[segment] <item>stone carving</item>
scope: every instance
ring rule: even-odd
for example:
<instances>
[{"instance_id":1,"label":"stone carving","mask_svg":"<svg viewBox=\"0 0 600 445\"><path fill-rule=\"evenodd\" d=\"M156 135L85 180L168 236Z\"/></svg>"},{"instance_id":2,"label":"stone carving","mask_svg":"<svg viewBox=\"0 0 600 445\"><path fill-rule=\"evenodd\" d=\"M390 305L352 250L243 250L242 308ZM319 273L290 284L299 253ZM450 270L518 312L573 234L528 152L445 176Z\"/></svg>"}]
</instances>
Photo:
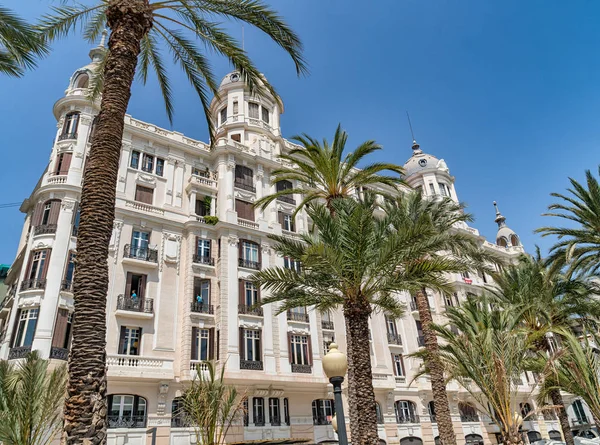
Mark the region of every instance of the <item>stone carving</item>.
<instances>
[{"instance_id":1,"label":"stone carving","mask_svg":"<svg viewBox=\"0 0 600 445\"><path fill-rule=\"evenodd\" d=\"M118 251L120 240L121 232L124 222L115 220L113 224L113 230L110 241L109 246L109 251L115 251L114 259L114 263L116 264L118 256L116 253Z\"/></svg>"},{"instance_id":2,"label":"stone carving","mask_svg":"<svg viewBox=\"0 0 600 445\"><path fill-rule=\"evenodd\" d=\"M253 395L259 397L265 397L269 396L269 389L259 388L254 388Z\"/></svg>"},{"instance_id":3,"label":"stone carving","mask_svg":"<svg viewBox=\"0 0 600 445\"><path fill-rule=\"evenodd\" d=\"M236 189L234 193L235 198L239 198L245 201L250 202L254 202L255 198L255 193L244 191L237 189Z\"/></svg>"},{"instance_id":4,"label":"stone carving","mask_svg":"<svg viewBox=\"0 0 600 445\"><path fill-rule=\"evenodd\" d=\"M158 402L157 407L157 414L160 415L164 415L165 413L166 401L166 396L168 392L169 387L169 383L160 383L159 386Z\"/></svg>"},{"instance_id":5,"label":"stone carving","mask_svg":"<svg viewBox=\"0 0 600 445\"><path fill-rule=\"evenodd\" d=\"M63 210L67 211L72 212L75 207L76 201L74 200L67 199L63 199L61 202L61 206Z\"/></svg>"},{"instance_id":6,"label":"stone carving","mask_svg":"<svg viewBox=\"0 0 600 445\"><path fill-rule=\"evenodd\" d=\"M229 235L228 240L229 245L232 246L237 246L239 242L239 238L237 236L233 235Z\"/></svg>"},{"instance_id":7,"label":"stone carving","mask_svg":"<svg viewBox=\"0 0 600 445\"><path fill-rule=\"evenodd\" d=\"M150 184L155 184L156 180L156 178L152 176L146 175L140 173L139 175L138 173L137 179L142 182L144 182Z\"/></svg>"},{"instance_id":8,"label":"stone carving","mask_svg":"<svg viewBox=\"0 0 600 445\"><path fill-rule=\"evenodd\" d=\"M91 121L92 122L91 118L86 116L82 116L80 120L80 123L83 125L90 125Z\"/></svg>"}]
</instances>

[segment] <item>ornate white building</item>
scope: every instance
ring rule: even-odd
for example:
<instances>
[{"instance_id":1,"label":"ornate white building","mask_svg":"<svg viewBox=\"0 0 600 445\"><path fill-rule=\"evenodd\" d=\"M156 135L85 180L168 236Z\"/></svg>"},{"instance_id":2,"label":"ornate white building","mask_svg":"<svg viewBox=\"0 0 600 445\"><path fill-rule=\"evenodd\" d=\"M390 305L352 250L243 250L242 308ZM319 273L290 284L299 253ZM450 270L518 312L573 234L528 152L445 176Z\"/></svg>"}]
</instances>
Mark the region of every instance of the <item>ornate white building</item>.
<instances>
[{"instance_id":1,"label":"ornate white building","mask_svg":"<svg viewBox=\"0 0 600 445\"><path fill-rule=\"evenodd\" d=\"M279 123L283 105L272 97L253 97L235 72L221 81L219 100L213 100L211 109L217 130L215 147L211 150L207 144L126 116L117 188L116 216L110 244L107 337L110 444L144 445L152 427L156 427L158 445L187 445L195 440L192 431L171 413L199 361L214 359L226 368L226 378L247 392L248 413L244 422L235 429L232 439L306 437L318 442L336 438L329 422L333 413L332 390L322 370L322 358L333 339L345 350L344 323L340 312L324 313L301 309L278 315L275 307L252 308L262 295L246 278L256 270L276 264L294 267L294 263L273 253L268 234L295 235L309 227L306 215L291 216L299 197L280 199L263 211L253 209L252 202L276 190L270 183L271 172L282 165L278 155L294 145L282 137ZM74 72L64 96L53 107L58 126L47 169L20 209L26 216L17 256L7 278L9 293L0 310L0 359L17 360L31 350L60 363L68 357L73 306L72 285L81 185L98 107L85 99L92 67L106 51L101 46L90 51L92 63ZM394 321L375 313L371 321L373 380L378 406L381 443L431 445L438 434L429 383L425 377L408 386L419 364L406 356L423 345L419 318L410 294L397 295L410 308L403 319ZM415 141L412 155L405 165L407 184L429 196L448 196L458 201L454 179L445 162L421 151ZM496 443L496 427L469 407L467 395L454 383L448 389L456 434L470 443ZM464 274L451 277L457 288L452 298L430 293L429 300L435 319L440 321L445 307L456 305L471 292L476 293L490 277ZM512 259L524 252L516 234L506 227L504 218L497 210L498 242L488 243L474 227L462 227L482 244ZM558 421L539 417L524 424L529 439L560 437ZM526 399L534 376L523 375L523 411L533 408L534 401ZM580 404L570 409L581 423L592 417Z\"/></svg>"}]
</instances>

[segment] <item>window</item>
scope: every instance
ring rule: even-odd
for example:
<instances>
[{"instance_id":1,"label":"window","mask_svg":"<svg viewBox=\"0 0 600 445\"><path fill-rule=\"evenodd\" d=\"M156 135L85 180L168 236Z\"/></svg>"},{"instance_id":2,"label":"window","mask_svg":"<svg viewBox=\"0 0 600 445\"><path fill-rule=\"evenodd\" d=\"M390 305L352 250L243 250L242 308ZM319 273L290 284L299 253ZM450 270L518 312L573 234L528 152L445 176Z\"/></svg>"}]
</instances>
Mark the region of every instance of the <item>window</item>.
<instances>
[{"instance_id":1,"label":"window","mask_svg":"<svg viewBox=\"0 0 600 445\"><path fill-rule=\"evenodd\" d=\"M237 213L238 218L251 221L255 221L255 213L253 205L251 203L236 199L235 202L235 209Z\"/></svg>"},{"instance_id":2,"label":"window","mask_svg":"<svg viewBox=\"0 0 600 445\"><path fill-rule=\"evenodd\" d=\"M586 415L582 401L578 399L573 402L572 406L576 419L575 423L578 424L587 424L588 420Z\"/></svg>"},{"instance_id":3,"label":"window","mask_svg":"<svg viewBox=\"0 0 600 445\"><path fill-rule=\"evenodd\" d=\"M50 253L50 249L44 249L31 252L30 262L29 267L29 271L27 275L28 280L44 280L46 276L47 266L47 260Z\"/></svg>"},{"instance_id":4,"label":"window","mask_svg":"<svg viewBox=\"0 0 600 445\"><path fill-rule=\"evenodd\" d=\"M259 297L258 287L252 282L248 281L244 281L244 301L246 306L250 307L258 304L260 300Z\"/></svg>"},{"instance_id":5,"label":"window","mask_svg":"<svg viewBox=\"0 0 600 445\"><path fill-rule=\"evenodd\" d=\"M147 277L146 275L128 272L126 278L125 299L136 300L131 302L138 304L142 301L145 295Z\"/></svg>"},{"instance_id":6,"label":"window","mask_svg":"<svg viewBox=\"0 0 600 445\"><path fill-rule=\"evenodd\" d=\"M252 361L261 361L261 332L258 330L246 329L242 329L243 333L243 355L242 353L243 360Z\"/></svg>"},{"instance_id":7,"label":"window","mask_svg":"<svg viewBox=\"0 0 600 445\"><path fill-rule=\"evenodd\" d=\"M401 400L394 403L395 409L396 419L398 424L409 423L418 423L418 417L416 414L416 408L414 403L410 401Z\"/></svg>"},{"instance_id":8,"label":"window","mask_svg":"<svg viewBox=\"0 0 600 445\"><path fill-rule=\"evenodd\" d=\"M96 115L93 119L91 125L88 137L88 143L92 143L94 138L97 127L98 120L98 116Z\"/></svg>"},{"instance_id":9,"label":"window","mask_svg":"<svg viewBox=\"0 0 600 445\"><path fill-rule=\"evenodd\" d=\"M68 174L69 169L72 157L72 153L62 153L57 156L55 165L54 174L57 175L64 175Z\"/></svg>"},{"instance_id":10,"label":"window","mask_svg":"<svg viewBox=\"0 0 600 445\"><path fill-rule=\"evenodd\" d=\"M142 168L141 169L145 172L152 173L154 169L154 156L149 155L144 153L143 156L142 164Z\"/></svg>"},{"instance_id":11,"label":"window","mask_svg":"<svg viewBox=\"0 0 600 445\"><path fill-rule=\"evenodd\" d=\"M293 188L293 185L291 181L285 180L283 180L276 183L276 191L279 192L286 190L289 190Z\"/></svg>"},{"instance_id":12,"label":"window","mask_svg":"<svg viewBox=\"0 0 600 445\"><path fill-rule=\"evenodd\" d=\"M213 347L211 343L212 337L211 332L212 328L208 329L193 327L192 330L192 344L191 359L197 361L206 361L212 359L213 351Z\"/></svg>"},{"instance_id":13,"label":"window","mask_svg":"<svg viewBox=\"0 0 600 445\"><path fill-rule=\"evenodd\" d=\"M220 124L223 125L227 120L227 106L220 111Z\"/></svg>"},{"instance_id":14,"label":"window","mask_svg":"<svg viewBox=\"0 0 600 445\"><path fill-rule=\"evenodd\" d=\"M309 336L305 335L290 335L290 359L292 364L301 365L310 365L311 363L309 353Z\"/></svg>"},{"instance_id":15,"label":"window","mask_svg":"<svg viewBox=\"0 0 600 445\"><path fill-rule=\"evenodd\" d=\"M80 221L80 217L81 213L79 203L76 203L76 210L75 208L73 219L72 236L77 236L78 232L78 229Z\"/></svg>"},{"instance_id":16,"label":"window","mask_svg":"<svg viewBox=\"0 0 600 445\"><path fill-rule=\"evenodd\" d=\"M327 354L329 350L330 345L335 342L334 334L332 333L324 333L323 336L323 355Z\"/></svg>"},{"instance_id":17,"label":"window","mask_svg":"<svg viewBox=\"0 0 600 445\"><path fill-rule=\"evenodd\" d=\"M164 159L160 158L157 158L156 161L156 172L155 170L156 175L161 176L161 178L164 174Z\"/></svg>"},{"instance_id":18,"label":"window","mask_svg":"<svg viewBox=\"0 0 600 445\"><path fill-rule=\"evenodd\" d=\"M251 168L241 165L236 165L235 170L235 186L242 189L250 191L255 191L253 180L253 171Z\"/></svg>"},{"instance_id":19,"label":"window","mask_svg":"<svg viewBox=\"0 0 600 445\"><path fill-rule=\"evenodd\" d=\"M131 244L133 248L140 249L144 249L144 250L148 248L150 233L148 232L133 230L132 235Z\"/></svg>"},{"instance_id":20,"label":"window","mask_svg":"<svg viewBox=\"0 0 600 445\"><path fill-rule=\"evenodd\" d=\"M41 225L47 225L49 220L50 212L51 208L51 204L52 203L48 202L44 204L44 207L42 215Z\"/></svg>"},{"instance_id":21,"label":"window","mask_svg":"<svg viewBox=\"0 0 600 445\"><path fill-rule=\"evenodd\" d=\"M237 133L239 134L234 134L230 135L230 138L234 141L241 143L241 134Z\"/></svg>"},{"instance_id":22,"label":"window","mask_svg":"<svg viewBox=\"0 0 600 445\"><path fill-rule=\"evenodd\" d=\"M68 285L69 289L63 289L65 290L69 290L73 281L74 275L75 263L76 253L73 251L69 251L67 267L66 267L64 279L65 284L63 288Z\"/></svg>"},{"instance_id":23,"label":"window","mask_svg":"<svg viewBox=\"0 0 600 445\"><path fill-rule=\"evenodd\" d=\"M397 331L396 322L394 318L387 316L385 317L386 321L387 331L388 334L397 335Z\"/></svg>"},{"instance_id":24,"label":"window","mask_svg":"<svg viewBox=\"0 0 600 445\"><path fill-rule=\"evenodd\" d=\"M286 256L286 257L283 258L284 263L284 267L288 269L291 269L296 270L299 274L301 271L301 263L298 261Z\"/></svg>"},{"instance_id":25,"label":"window","mask_svg":"<svg viewBox=\"0 0 600 445\"><path fill-rule=\"evenodd\" d=\"M197 198L195 202L195 214L199 216L208 216L210 211L210 207L206 205L206 200L203 198L199 199Z\"/></svg>"},{"instance_id":26,"label":"window","mask_svg":"<svg viewBox=\"0 0 600 445\"><path fill-rule=\"evenodd\" d=\"M210 305L210 279L202 279L198 277L194 277L194 302L199 305Z\"/></svg>"},{"instance_id":27,"label":"window","mask_svg":"<svg viewBox=\"0 0 600 445\"><path fill-rule=\"evenodd\" d=\"M456 292L451 295L447 294L442 294L444 295L445 305L447 307L454 307L454 306L458 307L459 305L458 299L458 295Z\"/></svg>"},{"instance_id":28,"label":"window","mask_svg":"<svg viewBox=\"0 0 600 445\"><path fill-rule=\"evenodd\" d=\"M259 106L258 104L253 102L248 102L249 117L255 119L259 119Z\"/></svg>"},{"instance_id":29,"label":"window","mask_svg":"<svg viewBox=\"0 0 600 445\"><path fill-rule=\"evenodd\" d=\"M131 155L130 166L132 168L137 169L139 168L140 154L140 153L141 152L133 150Z\"/></svg>"},{"instance_id":30,"label":"window","mask_svg":"<svg viewBox=\"0 0 600 445\"><path fill-rule=\"evenodd\" d=\"M383 415L381 408L381 406L378 401L377 403L376 401L376 411L377 423L380 424L384 424L384 420Z\"/></svg>"},{"instance_id":31,"label":"window","mask_svg":"<svg viewBox=\"0 0 600 445\"><path fill-rule=\"evenodd\" d=\"M76 88L88 88L89 84L89 77L86 73L82 73L77 76L76 83Z\"/></svg>"},{"instance_id":32,"label":"window","mask_svg":"<svg viewBox=\"0 0 600 445\"><path fill-rule=\"evenodd\" d=\"M332 417L335 413L334 405L334 401L330 399L316 399L318 400L313 400L312 404L313 424L316 425L324 425L331 424Z\"/></svg>"},{"instance_id":33,"label":"window","mask_svg":"<svg viewBox=\"0 0 600 445\"><path fill-rule=\"evenodd\" d=\"M428 413L430 417L432 423L436 423L436 418L434 401L430 401L427 406L428 408Z\"/></svg>"},{"instance_id":34,"label":"window","mask_svg":"<svg viewBox=\"0 0 600 445\"><path fill-rule=\"evenodd\" d=\"M243 424L244 426L248 426L249 424L249 413L248 400L246 396L242 401L243 413Z\"/></svg>"},{"instance_id":35,"label":"window","mask_svg":"<svg viewBox=\"0 0 600 445\"><path fill-rule=\"evenodd\" d=\"M108 404L109 408L108 415L108 428L144 428L146 424L146 400L142 397L131 395L115 395L108 395Z\"/></svg>"},{"instance_id":36,"label":"window","mask_svg":"<svg viewBox=\"0 0 600 445\"><path fill-rule=\"evenodd\" d=\"M441 195L445 197L449 197L450 195L448 187L443 183L438 183L438 186L440 190Z\"/></svg>"},{"instance_id":37,"label":"window","mask_svg":"<svg viewBox=\"0 0 600 445\"><path fill-rule=\"evenodd\" d=\"M280 400L278 398L269 398L269 419L272 426L281 426Z\"/></svg>"},{"instance_id":38,"label":"window","mask_svg":"<svg viewBox=\"0 0 600 445\"><path fill-rule=\"evenodd\" d=\"M211 256L211 241L212 240L208 239L197 238L197 242L196 255L199 257L210 258Z\"/></svg>"},{"instance_id":39,"label":"window","mask_svg":"<svg viewBox=\"0 0 600 445\"><path fill-rule=\"evenodd\" d=\"M153 189L137 185L136 187L135 196L135 201L137 201L143 203L152 205L153 201Z\"/></svg>"},{"instance_id":40,"label":"window","mask_svg":"<svg viewBox=\"0 0 600 445\"><path fill-rule=\"evenodd\" d=\"M467 279L467 280L470 279L470 275L468 271L463 271L465 272L461 272L461 277L464 279L462 280Z\"/></svg>"},{"instance_id":41,"label":"window","mask_svg":"<svg viewBox=\"0 0 600 445\"><path fill-rule=\"evenodd\" d=\"M233 104L233 115L237 115L239 112L239 105L238 101L234 101Z\"/></svg>"},{"instance_id":42,"label":"window","mask_svg":"<svg viewBox=\"0 0 600 445\"><path fill-rule=\"evenodd\" d=\"M55 324L52 342L52 347L64 349L69 349L71 337L72 315L67 309L59 309L57 313L56 323Z\"/></svg>"},{"instance_id":43,"label":"window","mask_svg":"<svg viewBox=\"0 0 600 445\"><path fill-rule=\"evenodd\" d=\"M12 347L31 347L34 338L39 312L39 308L35 308L31 309L20 310L17 314L18 321L16 333Z\"/></svg>"},{"instance_id":44,"label":"window","mask_svg":"<svg viewBox=\"0 0 600 445\"><path fill-rule=\"evenodd\" d=\"M260 397L253 397L253 420L255 426L265 426L264 403L264 398Z\"/></svg>"},{"instance_id":45,"label":"window","mask_svg":"<svg viewBox=\"0 0 600 445\"><path fill-rule=\"evenodd\" d=\"M432 195L436 195L436 191L433 183L429 183L430 193Z\"/></svg>"},{"instance_id":46,"label":"window","mask_svg":"<svg viewBox=\"0 0 600 445\"><path fill-rule=\"evenodd\" d=\"M262 112L262 118L263 122L269 124L269 110L263 106L261 110Z\"/></svg>"},{"instance_id":47,"label":"window","mask_svg":"<svg viewBox=\"0 0 600 445\"><path fill-rule=\"evenodd\" d=\"M282 230L293 232L295 231L294 219L292 215L283 212L279 212L278 214L279 220L280 225L281 223Z\"/></svg>"},{"instance_id":48,"label":"window","mask_svg":"<svg viewBox=\"0 0 600 445\"><path fill-rule=\"evenodd\" d=\"M519 405L521 413L521 415L524 419L532 410L531 405L528 403L520 403Z\"/></svg>"},{"instance_id":49,"label":"window","mask_svg":"<svg viewBox=\"0 0 600 445\"><path fill-rule=\"evenodd\" d=\"M290 425L290 421L289 404L288 398L284 398L284 404L283 402L284 408L284 419L285 425Z\"/></svg>"},{"instance_id":50,"label":"window","mask_svg":"<svg viewBox=\"0 0 600 445\"><path fill-rule=\"evenodd\" d=\"M44 203L41 208L36 208L36 211L34 213L34 219L33 226L54 226L57 224L58 218L60 212L61 202L60 200L51 200ZM38 233L43 233L41 232L35 232ZM45 233L50 233L46 231Z\"/></svg>"},{"instance_id":51,"label":"window","mask_svg":"<svg viewBox=\"0 0 600 445\"><path fill-rule=\"evenodd\" d=\"M122 326L121 329L119 345L119 349L118 353L124 355L139 355L140 351L140 347L141 335L142 329L138 327L134 327Z\"/></svg>"},{"instance_id":52,"label":"window","mask_svg":"<svg viewBox=\"0 0 600 445\"><path fill-rule=\"evenodd\" d=\"M244 240L241 241L242 255L242 259L247 262L259 263L259 248L258 244Z\"/></svg>"},{"instance_id":53,"label":"window","mask_svg":"<svg viewBox=\"0 0 600 445\"><path fill-rule=\"evenodd\" d=\"M63 139L70 138L76 138L77 136L78 125L80 117L80 112L73 112L67 114L64 121L62 133L61 135Z\"/></svg>"},{"instance_id":54,"label":"window","mask_svg":"<svg viewBox=\"0 0 600 445\"><path fill-rule=\"evenodd\" d=\"M477 411L473 406L467 403L459 402L458 406L461 419L462 422L479 422L479 417Z\"/></svg>"},{"instance_id":55,"label":"window","mask_svg":"<svg viewBox=\"0 0 600 445\"><path fill-rule=\"evenodd\" d=\"M405 369L403 359L403 355L401 354L392 354L392 358L394 374L395 376L404 377L405 377Z\"/></svg>"}]
</instances>

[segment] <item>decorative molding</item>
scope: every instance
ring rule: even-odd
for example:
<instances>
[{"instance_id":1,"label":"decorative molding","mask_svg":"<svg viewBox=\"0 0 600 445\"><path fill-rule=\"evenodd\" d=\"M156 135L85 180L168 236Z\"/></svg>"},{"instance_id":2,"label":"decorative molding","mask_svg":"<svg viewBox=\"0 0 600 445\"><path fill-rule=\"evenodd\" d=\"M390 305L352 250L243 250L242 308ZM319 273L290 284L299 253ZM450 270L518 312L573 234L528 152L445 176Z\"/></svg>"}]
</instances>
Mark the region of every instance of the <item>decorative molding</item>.
<instances>
[{"instance_id":1,"label":"decorative molding","mask_svg":"<svg viewBox=\"0 0 600 445\"><path fill-rule=\"evenodd\" d=\"M261 179L260 180L264 179L264 169L263 165L259 164L257 167L257 174L256 172L257 179Z\"/></svg>"},{"instance_id":2,"label":"decorative molding","mask_svg":"<svg viewBox=\"0 0 600 445\"><path fill-rule=\"evenodd\" d=\"M80 158L80 159L84 157L84 152L75 152L74 154L75 158Z\"/></svg>"},{"instance_id":3,"label":"decorative molding","mask_svg":"<svg viewBox=\"0 0 600 445\"><path fill-rule=\"evenodd\" d=\"M180 268L181 248L182 235L163 231L162 233L161 248L162 253L159 268L160 271L162 271L164 262L169 263L176 264L177 274L179 275Z\"/></svg>"},{"instance_id":4,"label":"decorative molding","mask_svg":"<svg viewBox=\"0 0 600 445\"><path fill-rule=\"evenodd\" d=\"M157 414L161 416L165 414L166 402L166 396L168 392L169 388L169 384L165 382L161 382L159 385L158 397L157 410Z\"/></svg>"},{"instance_id":5,"label":"decorative molding","mask_svg":"<svg viewBox=\"0 0 600 445\"><path fill-rule=\"evenodd\" d=\"M117 263L118 256L118 252L120 241L121 233L124 223L123 221L119 220L115 220L113 223L113 236L114 238L112 246L109 246L109 250L115 251L114 258L114 263Z\"/></svg>"},{"instance_id":6,"label":"decorative molding","mask_svg":"<svg viewBox=\"0 0 600 445\"><path fill-rule=\"evenodd\" d=\"M72 212L75 207L76 201L71 199L63 199L61 202L61 206L63 210Z\"/></svg>"},{"instance_id":7,"label":"decorative molding","mask_svg":"<svg viewBox=\"0 0 600 445\"><path fill-rule=\"evenodd\" d=\"M137 177L138 182L142 182L148 184L155 185L156 181L156 178L152 176L146 175L138 172Z\"/></svg>"},{"instance_id":8,"label":"decorative molding","mask_svg":"<svg viewBox=\"0 0 600 445\"><path fill-rule=\"evenodd\" d=\"M164 418L158 417L148 417L147 424L147 426L164 426L169 424L171 419L170 417L162 417Z\"/></svg>"},{"instance_id":9,"label":"decorative molding","mask_svg":"<svg viewBox=\"0 0 600 445\"><path fill-rule=\"evenodd\" d=\"M119 182L124 183L126 182L126 180L125 176L119 176Z\"/></svg>"},{"instance_id":10,"label":"decorative molding","mask_svg":"<svg viewBox=\"0 0 600 445\"><path fill-rule=\"evenodd\" d=\"M241 189L236 189L234 192L234 196L235 198L239 198L245 201L254 202L256 198L255 197L255 193L239 190Z\"/></svg>"},{"instance_id":11,"label":"decorative molding","mask_svg":"<svg viewBox=\"0 0 600 445\"><path fill-rule=\"evenodd\" d=\"M274 389L272 388L271 387L269 396L272 397L276 398L283 397L284 393L284 390L282 389Z\"/></svg>"},{"instance_id":12,"label":"decorative molding","mask_svg":"<svg viewBox=\"0 0 600 445\"><path fill-rule=\"evenodd\" d=\"M166 193L168 196L172 196L173 195L173 191L172 189L168 189L166 192Z\"/></svg>"},{"instance_id":13,"label":"decorative molding","mask_svg":"<svg viewBox=\"0 0 600 445\"><path fill-rule=\"evenodd\" d=\"M263 254L270 255L271 253L271 248L270 244L266 243L262 243L264 244L261 244L262 252Z\"/></svg>"},{"instance_id":14,"label":"decorative molding","mask_svg":"<svg viewBox=\"0 0 600 445\"><path fill-rule=\"evenodd\" d=\"M239 242L239 238L237 236L233 235L229 235L228 240L229 245L232 246L237 246Z\"/></svg>"},{"instance_id":15,"label":"decorative molding","mask_svg":"<svg viewBox=\"0 0 600 445\"><path fill-rule=\"evenodd\" d=\"M263 326L262 319L252 319L252 320L244 318L240 318L238 325L240 328L251 329L262 329ZM240 317L244 317L244 315L240 315Z\"/></svg>"},{"instance_id":16,"label":"decorative molding","mask_svg":"<svg viewBox=\"0 0 600 445\"><path fill-rule=\"evenodd\" d=\"M288 324L288 328L287 332L291 333L295 335L310 335L310 332L309 327L292 326L291 324L294 322L290 321Z\"/></svg>"},{"instance_id":17,"label":"decorative molding","mask_svg":"<svg viewBox=\"0 0 600 445\"><path fill-rule=\"evenodd\" d=\"M92 119L91 118L86 116L82 116L80 120L80 123L83 125L90 125L92 121Z\"/></svg>"},{"instance_id":18,"label":"decorative molding","mask_svg":"<svg viewBox=\"0 0 600 445\"><path fill-rule=\"evenodd\" d=\"M268 397L270 392L271 391L267 388L268 389L262 388L254 388L253 393L254 396L261 397Z\"/></svg>"}]
</instances>

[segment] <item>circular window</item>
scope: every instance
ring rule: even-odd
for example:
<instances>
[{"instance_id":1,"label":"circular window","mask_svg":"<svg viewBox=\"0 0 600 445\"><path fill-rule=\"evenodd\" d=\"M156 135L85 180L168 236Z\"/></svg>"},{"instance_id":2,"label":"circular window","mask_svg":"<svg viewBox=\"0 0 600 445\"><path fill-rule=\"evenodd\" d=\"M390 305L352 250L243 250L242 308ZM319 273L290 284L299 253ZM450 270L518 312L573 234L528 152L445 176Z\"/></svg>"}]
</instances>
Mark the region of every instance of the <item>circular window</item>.
<instances>
[{"instance_id":1,"label":"circular window","mask_svg":"<svg viewBox=\"0 0 600 445\"><path fill-rule=\"evenodd\" d=\"M237 82L240 78L240 77L239 73L234 73L230 75L230 80L233 82Z\"/></svg>"},{"instance_id":2,"label":"circular window","mask_svg":"<svg viewBox=\"0 0 600 445\"><path fill-rule=\"evenodd\" d=\"M418 160L420 161L418 162L421 167L425 167L427 164L427 160L425 159L420 159L422 160Z\"/></svg>"}]
</instances>

